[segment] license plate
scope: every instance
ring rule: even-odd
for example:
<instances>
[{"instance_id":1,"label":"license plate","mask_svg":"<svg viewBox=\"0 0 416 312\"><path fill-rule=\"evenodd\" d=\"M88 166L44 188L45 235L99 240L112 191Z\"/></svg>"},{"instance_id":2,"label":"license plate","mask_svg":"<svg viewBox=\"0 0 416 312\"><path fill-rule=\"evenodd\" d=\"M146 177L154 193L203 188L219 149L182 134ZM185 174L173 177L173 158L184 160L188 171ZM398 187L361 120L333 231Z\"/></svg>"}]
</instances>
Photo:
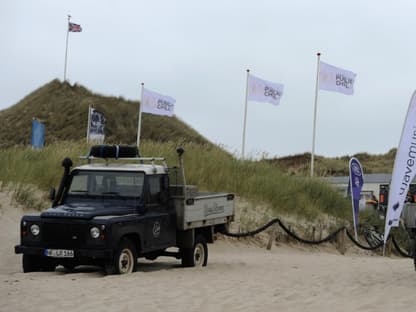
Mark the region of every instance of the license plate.
<instances>
[{"instance_id":1,"label":"license plate","mask_svg":"<svg viewBox=\"0 0 416 312\"><path fill-rule=\"evenodd\" d=\"M74 251L72 250L54 249L45 249L44 254L44 255L48 257L61 258L73 258L74 256Z\"/></svg>"}]
</instances>

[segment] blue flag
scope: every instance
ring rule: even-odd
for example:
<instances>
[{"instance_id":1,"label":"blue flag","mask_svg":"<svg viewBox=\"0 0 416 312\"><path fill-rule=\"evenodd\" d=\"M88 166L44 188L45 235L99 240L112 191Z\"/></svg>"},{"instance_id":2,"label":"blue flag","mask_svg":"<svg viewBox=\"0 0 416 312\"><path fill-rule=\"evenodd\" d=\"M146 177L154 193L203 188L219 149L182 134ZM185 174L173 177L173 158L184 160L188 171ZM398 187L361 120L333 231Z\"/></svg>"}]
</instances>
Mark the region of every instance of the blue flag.
<instances>
[{"instance_id":1,"label":"blue flag","mask_svg":"<svg viewBox=\"0 0 416 312\"><path fill-rule=\"evenodd\" d=\"M44 142L45 126L41 122L36 119L33 119L32 122L32 131L31 144L33 148L41 148L44 146Z\"/></svg>"},{"instance_id":2,"label":"blue flag","mask_svg":"<svg viewBox=\"0 0 416 312\"><path fill-rule=\"evenodd\" d=\"M362 187L364 183L363 175L363 171L360 162L354 157L350 159L349 166L350 178L349 183L352 201L353 217L355 234L356 240L357 238L358 217L359 209L359 203Z\"/></svg>"}]
</instances>

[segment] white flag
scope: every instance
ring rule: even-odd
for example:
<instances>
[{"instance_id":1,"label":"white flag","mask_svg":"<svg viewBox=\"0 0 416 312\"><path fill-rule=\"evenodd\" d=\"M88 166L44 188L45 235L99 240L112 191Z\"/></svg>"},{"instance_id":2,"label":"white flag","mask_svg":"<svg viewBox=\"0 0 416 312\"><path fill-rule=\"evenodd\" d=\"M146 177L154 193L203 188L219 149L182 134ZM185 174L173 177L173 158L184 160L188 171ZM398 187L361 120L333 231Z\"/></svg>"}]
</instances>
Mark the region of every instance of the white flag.
<instances>
[{"instance_id":1,"label":"white flag","mask_svg":"<svg viewBox=\"0 0 416 312\"><path fill-rule=\"evenodd\" d=\"M405 199L408 192L409 186L416 174L416 90L412 96L405 121L396 155L389 192L387 211L385 223L384 242L386 242L390 229L393 226L397 227L399 224L399 220Z\"/></svg>"},{"instance_id":2,"label":"white flag","mask_svg":"<svg viewBox=\"0 0 416 312\"><path fill-rule=\"evenodd\" d=\"M248 77L248 100L252 100L262 102L267 102L276 105L278 105L283 94L283 90L284 86L282 84L270 82L265 80L261 79L249 74Z\"/></svg>"},{"instance_id":3,"label":"white flag","mask_svg":"<svg viewBox=\"0 0 416 312\"><path fill-rule=\"evenodd\" d=\"M319 71L319 86L321 90L332 91L342 93L348 95L352 95L354 91L354 85L356 74L350 71L339 68L325 63L321 61Z\"/></svg>"},{"instance_id":4,"label":"white flag","mask_svg":"<svg viewBox=\"0 0 416 312\"><path fill-rule=\"evenodd\" d=\"M91 142L102 143L104 142L105 134L104 132L105 122L106 121L103 113L99 112L93 108L91 107L90 106L89 119L89 126L88 141Z\"/></svg>"},{"instance_id":5,"label":"white flag","mask_svg":"<svg viewBox=\"0 0 416 312\"><path fill-rule=\"evenodd\" d=\"M171 97L162 95L152 91L143 88L143 93L141 106L142 112L146 113L157 114L155 115L173 116L174 110L174 105L176 100Z\"/></svg>"}]
</instances>

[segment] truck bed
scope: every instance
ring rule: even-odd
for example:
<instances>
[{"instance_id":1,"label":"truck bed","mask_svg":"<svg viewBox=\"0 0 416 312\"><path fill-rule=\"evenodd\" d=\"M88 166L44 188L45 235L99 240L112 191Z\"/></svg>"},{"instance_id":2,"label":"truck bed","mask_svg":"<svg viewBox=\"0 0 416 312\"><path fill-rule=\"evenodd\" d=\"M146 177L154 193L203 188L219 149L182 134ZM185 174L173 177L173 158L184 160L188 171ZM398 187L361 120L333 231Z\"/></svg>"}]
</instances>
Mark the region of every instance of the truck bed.
<instances>
[{"instance_id":1,"label":"truck bed","mask_svg":"<svg viewBox=\"0 0 416 312\"><path fill-rule=\"evenodd\" d=\"M186 191L187 197L183 196L183 191L178 195L173 195L172 197L174 201L177 217L177 228L180 230L184 230L213 225L225 224L233 221L234 211L234 195L229 193L197 192L195 187L187 186Z\"/></svg>"}]
</instances>

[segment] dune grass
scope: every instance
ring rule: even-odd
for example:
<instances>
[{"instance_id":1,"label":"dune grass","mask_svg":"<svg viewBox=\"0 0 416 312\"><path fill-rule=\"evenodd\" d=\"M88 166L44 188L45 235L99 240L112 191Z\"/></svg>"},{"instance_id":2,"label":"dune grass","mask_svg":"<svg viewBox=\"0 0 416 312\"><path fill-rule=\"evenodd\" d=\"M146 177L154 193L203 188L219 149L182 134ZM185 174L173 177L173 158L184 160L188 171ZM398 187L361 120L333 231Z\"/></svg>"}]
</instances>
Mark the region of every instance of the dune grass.
<instances>
[{"instance_id":1,"label":"dune grass","mask_svg":"<svg viewBox=\"0 0 416 312\"><path fill-rule=\"evenodd\" d=\"M303 217L312 221L324 214L350 220L350 203L328 185L316 179L289 176L274 166L263 162L237 159L217 146L210 144L205 145L189 143L185 143L181 146L185 149L184 160L187 183L197 185L200 191L222 191L231 192L251 202L270 206L276 215L283 213ZM64 157L71 157L75 165L83 163L79 156L87 154L88 148L86 144L78 142L61 142L47 146L41 150L33 150L27 147L13 147L0 150L0 179L4 184L23 185L34 185L46 194L52 185L58 187L63 170L61 163ZM164 143L144 140L141 146L141 155L145 157L150 156L165 156L169 166L178 166L178 158L176 153L177 143L171 142ZM23 192L22 198L29 197Z\"/></svg>"},{"instance_id":2,"label":"dune grass","mask_svg":"<svg viewBox=\"0 0 416 312\"><path fill-rule=\"evenodd\" d=\"M394 161L396 153L396 149L394 148L383 154L378 154L358 153L350 156L348 155L333 158L320 156L315 156L315 175L320 176L349 176L349 161L351 157L356 157L362 164L364 173L368 174L375 173L391 173L393 168ZM303 176L308 175L310 171L311 153L305 153L303 154L285 156L287 157L262 159L261 161L274 165L290 175Z\"/></svg>"}]
</instances>

